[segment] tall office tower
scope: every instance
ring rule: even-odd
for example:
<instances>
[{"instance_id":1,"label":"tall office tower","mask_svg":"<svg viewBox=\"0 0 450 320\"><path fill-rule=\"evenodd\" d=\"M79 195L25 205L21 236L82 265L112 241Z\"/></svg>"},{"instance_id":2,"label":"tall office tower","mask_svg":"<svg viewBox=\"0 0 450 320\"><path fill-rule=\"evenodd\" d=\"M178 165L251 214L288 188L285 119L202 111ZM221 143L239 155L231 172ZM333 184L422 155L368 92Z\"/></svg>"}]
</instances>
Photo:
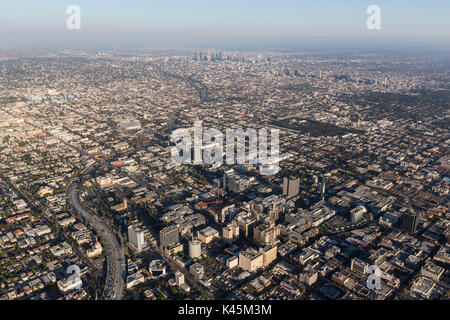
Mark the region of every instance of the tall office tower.
<instances>
[{"instance_id":1,"label":"tall office tower","mask_svg":"<svg viewBox=\"0 0 450 320\"><path fill-rule=\"evenodd\" d=\"M131 245L137 252L143 252L141 251L145 248L146 242L145 244L144 232L139 228L135 226L129 226L128 229L128 238Z\"/></svg>"},{"instance_id":2,"label":"tall office tower","mask_svg":"<svg viewBox=\"0 0 450 320\"><path fill-rule=\"evenodd\" d=\"M177 226L173 225L172 226L168 226L164 228L160 231L160 245L162 248L166 248L171 245L179 242L179 235Z\"/></svg>"},{"instance_id":3,"label":"tall office tower","mask_svg":"<svg viewBox=\"0 0 450 320\"><path fill-rule=\"evenodd\" d=\"M324 200L325 196L326 186L326 177L324 176L323 175L321 181L318 185L318 191L321 195L321 199Z\"/></svg>"},{"instance_id":4,"label":"tall office tower","mask_svg":"<svg viewBox=\"0 0 450 320\"><path fill-rule=\"evenodd\" d=\"M283 180L283 195L287 195L288 194L289 184L288 178L284 177Z\"/></svg>"},{"instance_id":5,"label":"tall office tower","mask_svg":"<svg viewBox=\"0 0 450 320\"><path fill-rule=\"evenodd\" d=\"M300 179L298 178L292 177L288 178L284 177L283 182L283 195L285 195L289 197L292 197L298 194L299 192Z\"/></svg>"},{"instance_id":6,"label":"tall office tower","mask_svg":"<svg viewBox=\"0 0 450 320\"><path fill-rule=\"evenodd\" d=\"M202 139L203 135L202 134L202 125L200 121L195 121L193 126L194 130L194 142L193 146L194 160L194 164L198 164L202 163L202 150L203 146Z\"/></svg>"},{"instance_id":7,"label":"tall office tower","mask_svg":"<svg viewBox=\"0 0 450 320\"><path fill-rule=\"evenodd\" d=\"M178 270L175 274L176 283L179 287L180 286L185 283L185 281L184 274L179 271Z\"/></svg>"},{"instance_id":8,"label":"tall office tower","mask_svg":"<svg viewBox=\"0 0 450 320\"><path fill-rule=\"evenodd\" d=\"M418 225L419 219L419 215L414 212L405 212L402 217L402 232L412 234L416 233Z\"/></svg>"}]
</instances>

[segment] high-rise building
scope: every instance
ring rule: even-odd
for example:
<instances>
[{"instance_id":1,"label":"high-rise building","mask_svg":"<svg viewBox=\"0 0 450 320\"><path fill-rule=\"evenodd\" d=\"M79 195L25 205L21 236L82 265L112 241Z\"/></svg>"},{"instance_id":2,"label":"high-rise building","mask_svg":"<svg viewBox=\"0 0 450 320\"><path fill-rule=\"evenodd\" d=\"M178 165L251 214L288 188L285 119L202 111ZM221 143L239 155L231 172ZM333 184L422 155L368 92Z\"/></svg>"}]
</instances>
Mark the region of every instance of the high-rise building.
<instances>
[{"instance_id":1,"label":"high-rise building","mask_svg":"<svg viewBox=\"0 0 450 320\"><path fill-rule=\"evenodd\" d=\"M263 266L265 267L267 266L275 260L276 260L277 256L278 249L277 245L272 245L261 248L260 248L259 252L263 254Z\"/></svg>"},{"instance_id":2,"label":"high-rise building","mask_svg":"<svg viewBox=\"0 0 450 320\"><path fill-rule=\"evenodd\" d=\"M163 228L160 232L160 244L161 248L166 248L171 245L179 242L179 234L177 226L173 225Z\"/></svg>"},{"instance_id":3,"label":"high-rise building","mask_svg":"<svg viewBox=\"0 0 450 320\"><path fill-rule=\"evenodd\" d=\"M263 254L259 252L252 248L248 248L248 249L239 253L239 267L246 271L252 272L257 270L258 269L263 267Z\"/></svg>"},{"instance_id":4,"label":"high-rise building","mask_svg":"<svg viewBox=\"0 0 450 320\"><path fill-rule=\"evenodd\" d=\"M288 178L284 177L283 180L283 195L287 195L288 193L289 186L289 182Z\"/></svg>"},{"instance_id":5,"label":"high-rise building","mask_svg":"<svg viewBox=\"0 0 450 320\"><path fill-rule=\"evenodd\" d=\"M262 223L254 228L254 233L253 237L255 241L259 244L264 246L269 245L275 242L280 233L280 229L277 226L271 225L267 223Z\"/></svg>"},{"instance_id":6,"label":"high-rise building","mask_svg":"<svg viewBox=\"0 0 450 320\"><path fill-rule=\"evenodd\" d=\"M414 212L405 212L402 217L402 232L412 234L416 233L418 225L419 220L419 216Z\"/></svg>"},{"instance_id":7,"label":"high-rise building","mask_svg":"<svg viewBox=\"0 0 450 320\"><path fill-rule=\"evenodd\" d=\"M369 266L368 263L356 258L353 258L351 261L351 270L354 271L358 272L361 274L366 274Z\"/></svg>"},{"instance_id":8,"label":"high-rise building","mask_svg":"<svg viewBox=\"0 0 450 320\"><path fill-rule=\"evenodd\" d=\"M239 237L239 227L237 221L234 221L223 227L222 232L222 236L225 241L230 243L232 242Z\"/></svg>"},{"instance_id":9,"label":"high-rise building","mask_svg":"<svg viewBox=\"0 0 450 320\"><path fill-rule=\"evenodd\" d=\"M364 206L358 206L350 211L351 221L354 224L358 223L363 217L364 213L368 212Z\"/></svg>"},{"instance_id":10,"label":"high-rise building","mask_svg":"<svg viewBox=\"0 0 450 320\"><path fill-rule=\"evenodd\" d=\"M237 209L235 205L236 204L233 204L222 208L219 213L218 222L221 222L219 223L223 224L227 221L231 221L234 217L239 211L238 207Z\"/></svg>"},{"instance_id":11,"label":"high-rise building","mask_svg":"<svg viewBox=\"0 0 450 320\"><path fill-rule=\"evenodd\" d=\"M199 258L201 255L201 241L197 239L194 239L189 241L189 257L192 258Z\"/></svg>"},{"instance_id":12,"label":"high-rise building","mask_svg":"<svg viewBox=\"0 0 450 320\"><path fill-rule=\"evenodd\" d=\"M253 229L257 223L257 218L253 215L246 215L244 216L238 216L237 218L237 222L240 229L245 237L253 237Z\"/></svg>"},{"instance_id":13,"label":"high-rise building","mask_svg":"<svg viewBox=\"0 0 450 320\"><path fill-rule=\"evenodd\" d=\"M137 252L142 252L146 245L143 230L135 226L129 226L128 229L128 238L131 245Z\"/></svg>"},{"instance_id":14,"label":"high-rise building","mask_svg":"<svg viewBox=\"0 0 450 320\"><path fill-rule=\"evenodd\" d=\"M299 178L289 177L291 178L284 177L283 182L283 195L285 195L289 197L292 197L298 194L299 192L300 180Z\"/></svg>"},{"instance_id":15,"label":"high-rise building","mask_svg":"<svg viewBox=\"0 0 450 320\"><path fill-rule=\"evenodd\" d=\"M190 267L190 272L193 274L196 279L202 279L204 275L204 268L201 264L197 262L197 263L192 264Z\"/></svg>"},{"instance_id":16,"label":"high-rise building","mask_svg":"<svg viewBox=\"0 0 450 320\"><path fill-rule=\"evenodd\" d=\"M178 270L175 274L175 277L177 286L180 286L184 284L185 283L185 279L184 274L179 271Z\"/></svg>"},{"instance_id":17,"label":"high-rise building","mask_svg":"<svg viewBox=\"0 0 450 320\"><path fill-rule=\"evenodd\" d=\"M321 195L321 200L323 200L325 199L326 183L326 177L324 176L323 175L321 181L318 185L318 191Z\"/></svg>"}]
</instances>

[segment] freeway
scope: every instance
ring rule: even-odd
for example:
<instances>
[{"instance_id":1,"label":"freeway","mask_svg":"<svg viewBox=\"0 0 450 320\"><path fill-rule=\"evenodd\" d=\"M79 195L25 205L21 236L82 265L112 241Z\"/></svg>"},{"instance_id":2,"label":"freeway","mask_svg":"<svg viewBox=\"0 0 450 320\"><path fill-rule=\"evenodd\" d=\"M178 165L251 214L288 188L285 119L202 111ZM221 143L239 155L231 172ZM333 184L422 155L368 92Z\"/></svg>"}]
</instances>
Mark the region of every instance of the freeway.
<instances>
[{"instance_id":1,"label":"freeway","mask_svg":"<svg viewBox=\"0 0 450 320\"><path fill-rule=\"evenodd\" d=\"M115 234L104 221L84 208L81 204L77 190L78 186L77 182L70 182L67 191L67 205L72 208L86 222L90 224L103 239L107 255L107 273L105 286L102 298L106 300L115 299L119 300L122 298L124 289L124 279L126 272L122 264L125 264L125 256L124 252L123 241L118 241ZM159 75L184 81L196 89L199 95L199 103L201 104L207 100L207 88L202 82L191 77L185 77L163 71L158 65L154 65L155 69ZM213 299L212 294L184 268L180 268L173 259L159 248L154 249L161 254L173 269L175 271L179 270L185 274L186 279L208 299ZM86 153L80 146L64 141L57 137L60 142L67 146L76 150L87 157L92 158L97 163L102 164L109 168L113 167L104 159L97 159ZM147 183L140 180L135 177L129 177L135 182L140 185L144 185L164 198L163 194ZM167 130L172 130L181 111L172 114ZM81 113L71 109L72 112L79 114L97 122L97 120L86 114ZM81 172L78 176L82 175L87 171L91 169L92 163ZM53 134L42 127L41 129L49 136L53 136ZM34 127L40 127L35 124L25 121L25 122ZM138 150L134 150L133 153Z\"/></svg>"},{"instance_id":2,"label":"freeway","mask_svg":"<svg viewBox=\"0 0 450 320\"><path fill-rule=\"evenodd\" d=\"M123 244L123 242L119 242L114 233L102 220L85 209L80 202L79 196L77 190L78 186L77 182L73 182L69 187L67 191L67 204L71 207L87 222L93 227L103 240L106 252L107 260L107 272L105 285L102 297L105 300L118 300L122 299L124 288L124 284L125 270L122 264L125 263L125 254Z\"/></svg>"},{"instance_id":3,"label":"freeway","mask_svg":"<svg viewBox=\"0 0 450 320\"><path fill-rule=\"evenodd\" d=\"M155 72L162 78L171 78L186 82L188 84L191 86L198 92L200 100L200 104L201 104L207 100L208 96L208 90L206 86L200 81L195 79L190 76L184 76L177 74L172 73L165 71L162 70L160 66L154 63L150 64Z\"/></svg>"},{"instance_id":4,"label":"freeway","mask_svg":"<svg viewBox=\"0 0 450 320\"><path fill-rule=\"evenodd\" d=\"M102 297L105 300L118 300L122 299L124 288L124 278L126 274L125 268L121 265L125 264L125 255L123 245L123 241L119 242L113 232L101 219L94 215L93 215L80 204L77 188L78 186L76 182L70 182L70 183L67 189L67 205L75 210L84 220L92 225L92 226L103 239L107 254L107 273L105 285ZM80 147L68 143L58 138L63 144L78 151L84 155L92 158L96 162L101 161L89 155ZM90 169L94 163L92 163L85 168L79 175L80 176ZM31 122L24 121L28 124L34 127L39 127ZM54 136L49 132L42 128L43 131L50 136ZM88 259L87 264L92 266L98 270L98 266L91 265ZM33 208L34 205L25 197L24 197ZM15 115L9 112L3 111L11 115Z\"/></svg>"}]
</instances>

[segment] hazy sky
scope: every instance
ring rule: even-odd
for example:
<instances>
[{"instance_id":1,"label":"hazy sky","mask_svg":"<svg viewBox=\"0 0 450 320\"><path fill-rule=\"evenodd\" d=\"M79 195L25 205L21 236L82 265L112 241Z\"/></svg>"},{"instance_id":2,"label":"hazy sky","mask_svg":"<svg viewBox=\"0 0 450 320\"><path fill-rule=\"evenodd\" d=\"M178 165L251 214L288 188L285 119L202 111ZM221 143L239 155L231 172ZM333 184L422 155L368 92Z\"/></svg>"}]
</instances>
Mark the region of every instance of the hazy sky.
<instances>
[{"instance_id":1,"label":"hazy sky","mask_svg":"<svg viewBox=\"0 0 450 320\"><path fill-rule=\"evenodd\" d=\"M379 41L425 41L429 43L450 42L450 0L307 0L166 0L4 0L0 0L0 47L13 46L138 46L146 47L157 46L179 47L214 46L251 43L268 44L297 44L310 39L334 39L334 41L359 41L367 43ZM81 30L67 30L66 25L67 15L66 10L70 4L77 4L81 9ZM371 31L366 28L367 7L374 4L381 8L381 30Z\"/></svg>"}]
</instances>

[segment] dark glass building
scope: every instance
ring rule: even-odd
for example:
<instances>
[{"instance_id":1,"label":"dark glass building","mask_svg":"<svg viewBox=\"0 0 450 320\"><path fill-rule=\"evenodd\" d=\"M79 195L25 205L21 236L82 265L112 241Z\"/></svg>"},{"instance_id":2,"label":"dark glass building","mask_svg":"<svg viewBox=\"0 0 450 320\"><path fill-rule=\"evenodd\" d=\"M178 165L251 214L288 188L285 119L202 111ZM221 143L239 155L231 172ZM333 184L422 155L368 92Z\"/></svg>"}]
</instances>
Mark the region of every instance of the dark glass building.
<instances>
[{"instance_id":1,"label":"dark glass building","mask_svg":"<svg viewBox=\"0 0 450 320\"><path fill-rule=\"evenodd\" d=\"M412 234L416 233L418 225L419 219L419 215L413 212L407 212L403 214L402 219L402 231L405 233Z\"/></svg>"}]
</instances>

